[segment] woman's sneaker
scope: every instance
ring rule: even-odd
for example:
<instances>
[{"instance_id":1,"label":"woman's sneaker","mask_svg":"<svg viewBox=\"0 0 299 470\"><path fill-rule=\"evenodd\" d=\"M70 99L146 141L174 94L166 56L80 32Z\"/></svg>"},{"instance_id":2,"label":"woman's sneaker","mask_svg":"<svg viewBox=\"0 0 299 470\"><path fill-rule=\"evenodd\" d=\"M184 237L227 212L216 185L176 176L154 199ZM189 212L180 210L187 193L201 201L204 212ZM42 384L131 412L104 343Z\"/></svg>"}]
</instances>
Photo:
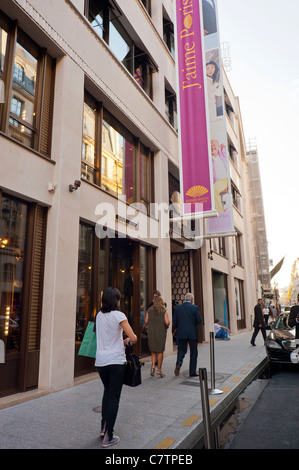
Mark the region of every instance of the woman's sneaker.
<instances>
[{"instance_id":1,"label":"woman's sneaker","mask_svg":"<svg viewBox=\"0 0 299 470\"><path fill-rule=\"evenodd\" d=\"M102 447L109 447L116 444L120 441L120 439L119 437L115 435L110 439L109 440L108 432L106 432L103 439L102 443Z\"/></svg>"}]
</instances>

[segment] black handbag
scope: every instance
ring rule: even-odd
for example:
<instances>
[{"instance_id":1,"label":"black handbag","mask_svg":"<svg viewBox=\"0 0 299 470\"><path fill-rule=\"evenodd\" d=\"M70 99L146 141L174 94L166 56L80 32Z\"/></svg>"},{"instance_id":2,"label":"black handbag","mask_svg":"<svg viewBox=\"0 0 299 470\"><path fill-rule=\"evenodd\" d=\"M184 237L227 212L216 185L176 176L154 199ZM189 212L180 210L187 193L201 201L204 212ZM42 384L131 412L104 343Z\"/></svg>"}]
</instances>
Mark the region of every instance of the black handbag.
<instances>
[{"instance_id":1,"label":"black handbag","mask_svg":"<svg viewBox=\"0 0 299 470\"><path fill-rule=\"evenodd\" d=\"M135 387L141 384L142 383L141 376L141 368L144 363L140 361L139 356L133 353L132 348L132 347L127 346L125 351L126 353L126 359L127 361L125 375L124 380L124 384L131 387Z\"/></svg>"}]
</instances>

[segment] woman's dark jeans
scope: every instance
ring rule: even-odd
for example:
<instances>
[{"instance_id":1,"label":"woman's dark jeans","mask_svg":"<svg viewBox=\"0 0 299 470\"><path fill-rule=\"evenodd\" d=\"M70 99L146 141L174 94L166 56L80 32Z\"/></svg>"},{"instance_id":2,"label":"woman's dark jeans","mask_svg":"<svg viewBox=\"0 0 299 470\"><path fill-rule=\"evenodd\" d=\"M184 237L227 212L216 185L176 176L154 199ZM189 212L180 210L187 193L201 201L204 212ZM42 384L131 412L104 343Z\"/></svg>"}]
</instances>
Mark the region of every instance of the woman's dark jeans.
<instances>
[{"instance_id":1,"label":"woman's dark jeans","mask_svg":"<svg viewBox=\"0 0 299 470\"><path fill-rule=\"evenodd\" d=\"M104 386L104 392L102 400L102 429L105 424L105 430L108 431L109 440L113 437L114 426L116 419L118 411L121 392L124 380L126 365L110 365L102 367L97 367L98 372Z\"/></svg>"}]
</instances>

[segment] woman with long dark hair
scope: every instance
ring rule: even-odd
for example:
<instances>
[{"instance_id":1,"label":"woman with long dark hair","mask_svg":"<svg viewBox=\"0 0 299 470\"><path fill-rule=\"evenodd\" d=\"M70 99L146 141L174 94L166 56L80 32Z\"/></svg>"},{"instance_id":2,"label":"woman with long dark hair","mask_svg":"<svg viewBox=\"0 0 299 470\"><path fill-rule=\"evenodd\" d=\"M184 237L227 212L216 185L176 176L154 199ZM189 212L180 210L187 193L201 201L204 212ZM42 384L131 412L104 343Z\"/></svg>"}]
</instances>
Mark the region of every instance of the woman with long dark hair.
<instances>
[{"instance_id":1,"label":"woman with long dark hair","mask_svg":"<svg viewBox=\"0 0 299 470\"><path fill-rule=\"evenodd\" d=\"M103 292L102 299L102 306L96 317L97 348L95 365L99 373L102 382L104 386L104 391L102 401L102 412L101 431L100 435L103 439L102 444L103 447L108 447L118 443L120 438L114 434L114 426L117 415L126 366L126 362L125 347L129 344L137 343L137 337L133 331L124 313L119 311L121 295L118 289L109 287ZM123 341L123 331L128 337Z\"/></svg>"},{"instance_id":2,"label":"woman with long dark hair","mask_svg":"<svg viewBox=\"0 0 299 470\"><path fill-rule=\"evenodd\" d=\"M220 98L222 96L222 92L220 78L220 70L218 66L215 61L210 61L206 63L207 87L208 91L209 109L209 114L210 120L214 121L217 116L217 98Z\"/></svg>"}]
</instances>

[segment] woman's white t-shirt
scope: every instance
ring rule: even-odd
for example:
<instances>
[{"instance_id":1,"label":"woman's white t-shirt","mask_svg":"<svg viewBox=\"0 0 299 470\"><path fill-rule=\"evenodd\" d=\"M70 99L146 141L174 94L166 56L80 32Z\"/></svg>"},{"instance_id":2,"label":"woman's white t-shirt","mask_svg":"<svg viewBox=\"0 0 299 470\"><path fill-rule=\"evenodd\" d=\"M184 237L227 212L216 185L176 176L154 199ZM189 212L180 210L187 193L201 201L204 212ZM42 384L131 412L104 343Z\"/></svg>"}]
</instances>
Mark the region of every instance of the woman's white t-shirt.
<instances>
[{"instance_id":1,"label":"woman's white t-shirt","mask_svg":"<svg viewBox=\"0 0 299 470\"><path fill-rule=\"evenodd\" d=\"M97 315L96 320L96 326L97 348L95 366L101 367L113 364L122 364L126 363L125 347L123 341L123 329L120 323L125 320L128 320L125 314L119 311L111 311L103 314L100 310Z\"/></svg>"}]
</instances>

